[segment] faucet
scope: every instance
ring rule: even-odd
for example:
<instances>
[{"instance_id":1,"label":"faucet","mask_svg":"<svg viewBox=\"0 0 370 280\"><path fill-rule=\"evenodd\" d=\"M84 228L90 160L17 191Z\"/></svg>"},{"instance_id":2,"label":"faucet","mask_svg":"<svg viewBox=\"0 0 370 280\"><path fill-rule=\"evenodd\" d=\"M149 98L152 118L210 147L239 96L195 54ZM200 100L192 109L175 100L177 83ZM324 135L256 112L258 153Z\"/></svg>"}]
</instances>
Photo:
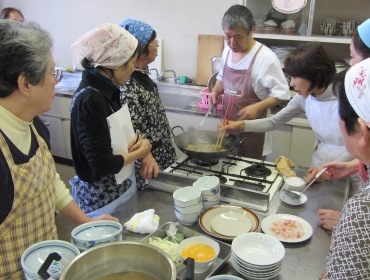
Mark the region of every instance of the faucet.
<instances>
[{"instance_id":1,"label":"faucet","mask_svg":"<svg viewBox=\"0 0 370 280\"><path fill-rule=\"evenodd\" d=\"M161 74L158 77L158 81L162 80L164 77L165 79L164 74L167 73L172 73L173 75L173 77L171 78L173 78L175 83L177 82L178 78L176 75L175 71L173 70L163 70Z\"/></svg>"},{"instance_id":2,"label":"faucet","mask_svg":"<svg viewBox=\"0 0 370 280\"><path fill-rule=\"evenodd\" d=\"M157 72L156 73L157 80L158 82L161 78L160 73L159 75L158 69L154 68L150 69L149 71L151 75L152 70L153 71Z\"/></svg>"}]
</instances>

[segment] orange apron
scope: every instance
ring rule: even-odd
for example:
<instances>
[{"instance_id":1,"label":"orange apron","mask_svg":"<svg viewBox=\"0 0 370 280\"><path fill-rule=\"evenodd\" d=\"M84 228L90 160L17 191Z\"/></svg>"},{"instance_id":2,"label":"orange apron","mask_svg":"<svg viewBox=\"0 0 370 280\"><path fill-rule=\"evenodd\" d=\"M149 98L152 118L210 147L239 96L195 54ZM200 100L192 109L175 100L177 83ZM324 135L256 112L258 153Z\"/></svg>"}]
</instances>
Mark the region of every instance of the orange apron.
<instances>
[{"instance_id":1,"label":"orange apron","mask_svg":"<svg viewBox=\"0 0 370 280\"><path fill-rule=\"evenodd\" d=\"M241 109L249 105L251 105L261 101L254 91L252 85L251 73L256 57L263 46L262 44L252 59L249 68L245 70L237 70L227 66L228 57L230 52L227 55L223 71L224 100L223 113L225 114L230 98L237 95L234 107L229 118L231 120L240 120L237 114ZM246 157L258 159L262 159L265 134L264 133L246 132L234 131L231 133L240 137L240 140L245 139L237 148L235 152L236 155ZM256 118L265 118L267 114L267 110L265 110ZM228 94L232 92L232 95Z\"/></svg>"},{"instance_id":2,"label":"orange apron","mask_svg":"<svg viewBox=\"0 0 370 280\"><path fill-rule=\"evenodd\" d=\"M6 141L2 133L0 133L0 147L9 167L14 186L14 197L12 209L6 219L0 226L0 279L24 279L23 272L21 269L21 255L28 247L38 242L56 238L57 234L55 222L55 181L56 173L54 161L45 141L39 135L33 125L31 125L39 146L34 156L27 163L16 165Z\"/></svg>"}]
</instances>

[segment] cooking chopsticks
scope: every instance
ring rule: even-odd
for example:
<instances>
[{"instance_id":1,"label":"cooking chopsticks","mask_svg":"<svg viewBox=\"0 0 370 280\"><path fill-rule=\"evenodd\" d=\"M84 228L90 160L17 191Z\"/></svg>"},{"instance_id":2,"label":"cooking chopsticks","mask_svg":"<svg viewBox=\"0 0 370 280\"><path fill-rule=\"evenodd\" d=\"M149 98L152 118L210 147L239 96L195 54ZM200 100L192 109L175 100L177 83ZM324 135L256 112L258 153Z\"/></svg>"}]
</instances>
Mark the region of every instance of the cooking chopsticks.
<instances>
[{"instance_id":1,"label":"cooking chopsticks","mask_svg":"<svg viewBox=\"0 0 370 280\"><path fill-rule=\"evenodd\" d=\"M229 99L228 105L226 109L225 115L222 121L221 120L222 126L229 124L229 119L234 107L237 96L230 96L230 101ZM215 147L215 149L220 148L225 135L225 130L221 132L220 132L217 139Z\"/></svg>"}]
</instances>

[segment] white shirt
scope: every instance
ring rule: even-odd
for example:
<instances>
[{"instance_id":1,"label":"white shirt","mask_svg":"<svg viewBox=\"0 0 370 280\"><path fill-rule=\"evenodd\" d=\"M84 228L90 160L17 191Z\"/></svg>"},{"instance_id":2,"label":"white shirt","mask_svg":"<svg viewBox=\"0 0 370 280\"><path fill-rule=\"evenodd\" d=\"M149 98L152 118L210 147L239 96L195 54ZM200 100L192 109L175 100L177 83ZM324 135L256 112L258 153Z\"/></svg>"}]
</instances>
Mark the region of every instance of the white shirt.
<instances>
[{"instance_id":1,"label":"white shirt","mask_svg":"<svg viewBox=\"0 0 370 280\"><path fill-rule=\"evenodd\" d=\"M268 97L273 97L282 100L289 100L290 96L288 83L282 70L280 62L275 53L265 46L263 46L257 56L254 63L251 74L253 91L262 101ZM233 63L231 52L228 58L227 65L232 68L238 70L243 70L248 69L251 62L255 54L261 45L261 43L256 42L252 49L242 60L237 63ZM266 133L265 136L263 151L264 156L272 152L272 144L271 133ZM224 67L226 58L230 49L227 45L223 51L220 65L221 67L216 79L223 81L222 80Z\"/></svg>"}]
</instances>

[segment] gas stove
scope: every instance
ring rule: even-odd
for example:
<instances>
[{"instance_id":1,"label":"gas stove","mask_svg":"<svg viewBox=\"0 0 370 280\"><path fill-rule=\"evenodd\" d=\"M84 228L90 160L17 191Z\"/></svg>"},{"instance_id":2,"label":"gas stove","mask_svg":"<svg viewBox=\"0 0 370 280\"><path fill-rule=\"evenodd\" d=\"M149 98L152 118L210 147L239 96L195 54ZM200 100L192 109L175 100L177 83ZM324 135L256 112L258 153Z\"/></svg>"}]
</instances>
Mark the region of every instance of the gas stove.
<instances>
[{"instance_id":1,"label":"gas stove","mask_svg":"<svg viewBox=\"0 0 370 280\"><path fill-rule=\"evenodd\" d=\"M181 187L190 185L199 178L203 176L212 175L219 177L221 184L221 201L225 203L230 203L266 212L270 209L272 202L283 183L283 177L277 172L275 163L258 160L233 156L228 156L220 160L211 162L201 162L185 156L162 172L154 184L158 188L168 191L173 191Z\"/></svg>"}]
</instances>

